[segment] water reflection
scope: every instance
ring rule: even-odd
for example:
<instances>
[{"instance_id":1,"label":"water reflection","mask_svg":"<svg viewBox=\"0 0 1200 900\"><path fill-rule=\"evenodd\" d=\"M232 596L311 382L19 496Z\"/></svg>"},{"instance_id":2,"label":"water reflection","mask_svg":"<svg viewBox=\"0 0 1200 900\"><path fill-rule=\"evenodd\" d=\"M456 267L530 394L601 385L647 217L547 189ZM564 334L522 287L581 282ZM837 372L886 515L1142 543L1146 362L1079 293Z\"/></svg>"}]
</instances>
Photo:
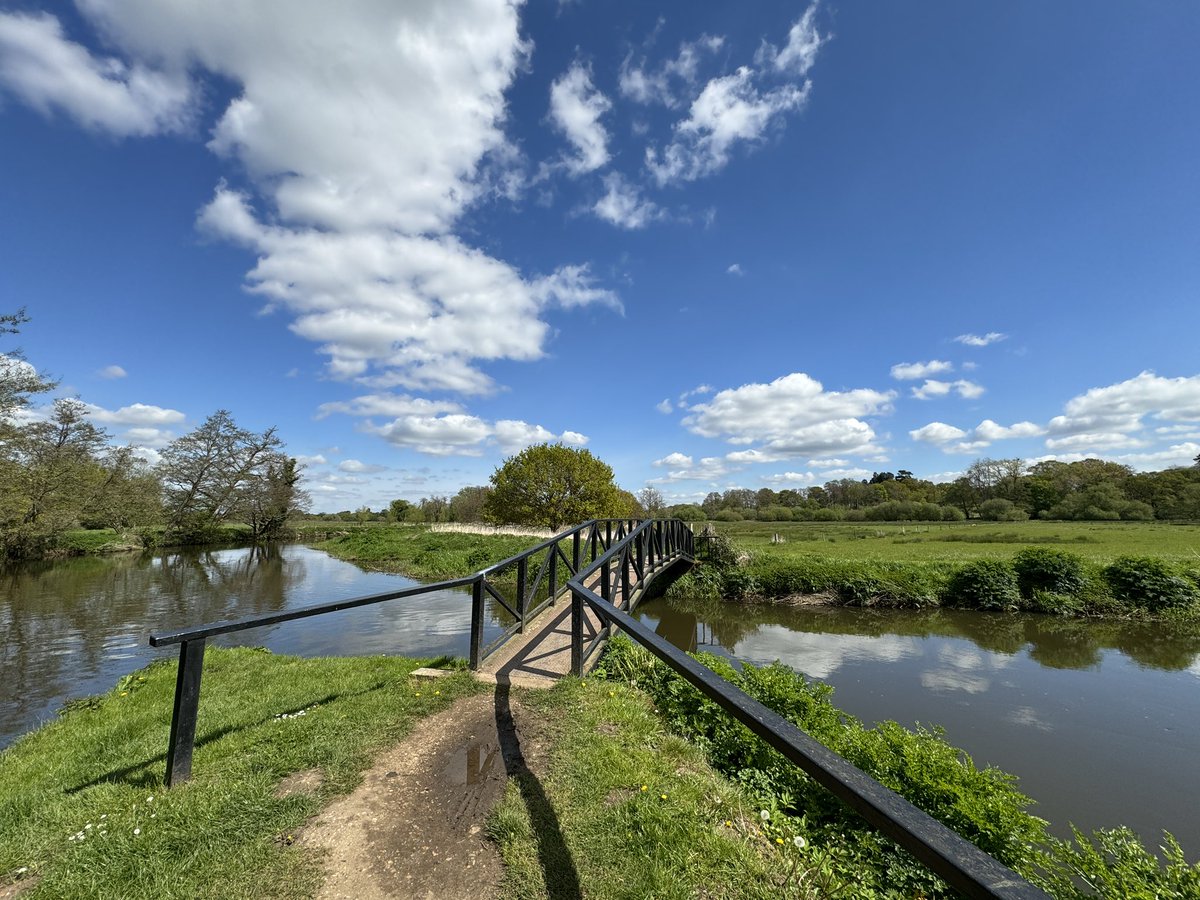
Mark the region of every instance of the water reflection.
<instances>
[{"instance_id":1,"label":"water reflection","mask_svg":"<svg viewBox=\"0 0 1200 900\"><path fill-rule=\"evenodd\" d=\"M160 655L174 655L174 647L159 652L147 646L149 633L218 620L265 614L349 597L400 589L418 583L401 575L367 572L300 545L274 545L266 547L66 559L0 568L0 623L5 637L0 647L0 748L50 716L65 700L108 690L118 678ZM452 590L225 636L217 643L259 645L281 652L305 655L362 655L380 653L428 656L468 653L469 593ZM491 640L509 620L506 612L488 607L484 640Z\"/></svg>"},{"instance_id":2,"label":"water reflection","mask_svg":"<svg viewBox=\"0 0 1200 900\"><path fill-rule=\"evenodd\" d=\"M833 684L837 705L868 723L891 719L909 727L919 724L944 726L949 741L966 750L977 763L997 766L1020 777L1020 788L1039 802L1034 812L1049 820L1055 833L1067 837L1072 822L1088 830L1125 823L1141 833L1148 846L1157 846L1164 828L1175 834L1193 860L1200 852L1200 821L1194 813L1200 790L1200 768L1193 764L1200 747L1200 635L1155 624L941 610L872 610L819 607L752 607L723 603L681 603L658 600L640 606L637 615L677 646L759 664L780 660L798 671Z\"/></svg>"}]
</instances>

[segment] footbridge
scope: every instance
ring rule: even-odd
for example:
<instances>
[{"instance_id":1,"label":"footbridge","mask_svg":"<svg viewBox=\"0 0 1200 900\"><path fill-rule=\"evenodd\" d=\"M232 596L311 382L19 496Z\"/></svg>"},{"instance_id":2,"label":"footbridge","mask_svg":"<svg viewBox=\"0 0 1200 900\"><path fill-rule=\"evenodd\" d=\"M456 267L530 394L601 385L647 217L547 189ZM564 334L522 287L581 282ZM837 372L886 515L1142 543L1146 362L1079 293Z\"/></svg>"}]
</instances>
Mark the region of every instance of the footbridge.
<instances>
[{"instance_id":1,"label":"footbridge","mask_svg":"<svg viewBox=\"0 0 1200 900\"><path fill-rule=\"evenodd\" d=\"M206 640L216 636L379 603L411 600L433 591L470 588L470 669L482 680L504 685L541 686L568 675L583 676L615 628L629 636L889 838L905 849L965 897L1019 900L1049 897L1015 872L809 736L792 723L664 640L631 615L638 602L695 564L696 544L692 530L680 520L607 519L586 521L473 575L413 588L332 602L265 616L215 623L150 636L152 647L179 645L179 661L167 757L166 783L169 787L190 779ZM487 607L501 624L500 633L485 644Z\"/></svg>"}]
</instances>

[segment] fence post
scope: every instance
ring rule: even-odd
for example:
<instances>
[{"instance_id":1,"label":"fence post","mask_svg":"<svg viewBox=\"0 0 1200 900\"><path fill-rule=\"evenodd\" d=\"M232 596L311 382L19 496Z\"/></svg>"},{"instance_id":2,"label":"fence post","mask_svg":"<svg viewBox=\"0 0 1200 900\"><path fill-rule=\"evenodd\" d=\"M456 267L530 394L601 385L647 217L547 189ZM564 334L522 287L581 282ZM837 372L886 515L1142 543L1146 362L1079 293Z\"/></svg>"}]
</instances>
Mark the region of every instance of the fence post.
<instances>
[{"instance_id":1,"label":"fence post","mask_svg":"<svg viewBox=\"0 0 1200 900\"><path fill-rule=\"evenodd\" d=\"M583 676L583 626L584 602L581 594L572 588L571 613L571 673L578 678Z\"/></svg>"},{"instance_id":2,"label":"fence post","mask_svg":"<svg viewBox=\"0 0 1200 900\"><path fill-rule=\"evenodd\" d=\"M527 582L527 572L528 556L521 556L517 561L517 608L519 615L519 633L525 633L527 602L526 596Z\"/></svg>"},{"instance_id":3,"label":"fence post","mask_svg":"<svg viewBox=\"0 0 1200 900\"><path fill-rule=\"evenodd\" d=\"M181 642L174 702L167 757L166 784L169 788L190 778L202 674L205 638Z\"/></svg>"},{"instance_id":4,"label":"fence post","mask_svg":"<svg viewBox=\"0 0 1200 900\"><path fill-rule=\"evenodd\" d=\"M602 563L601 572L600 596L607 602L612 603L611 584L611 572L610 570L611 560Z\"/></svg>"},{"instance_id":5,"label":"fence post","mask_svg":"<svg viewBox=\"0 0 1200 900\"><path fill-rule=\"evenodd\" d=\"M612 545L612 520L605 520L605 550L610 549Z\"/></svg>"},{"instance_id":6,"label":"fence post","mask_svg":"<svg viewBox=\"0 0 1200 900\"><path fill-rule=\"evenodd\" d=\"M549 580L548 587L549 596L551 605L556 604L558 589L558 568L560 552L557 540L551 547L549 551L550 555L548 577Z\"/></svg>"},{"instance_id":7,"label":"fence post","mask_svg":"<svg viewBox=\"0 0 1200 900\"><path fill-rule=\"evenodd\" d=\"M573 535L572 551L573 565L573 576L579 573L581 567L582 533L577 530Z\"/></svg>"},{"instance_id":8,"label":"fence post","mask_svg":"<svg viewBox=\"0 0 1200 900\"><path fill-rule=\"evenodd\" d=\"M470 647L470 669L475 670L480 669L483 643L483 615L484 611L483 594L483 575L472 581L472 601Z\"/></svg>"},{"instance_id":9,"label":"fence post","mask_svg":"<svg viewBox=\"0 0 1200 900\"><path fill-rule=\"evenodd\" d=\"M627 543L624 550L620 555L621 599L622 600L621 607L628 611L630 608L631 590L629 568L630 558L629 546Z\"/></svg>"}]
</instances>

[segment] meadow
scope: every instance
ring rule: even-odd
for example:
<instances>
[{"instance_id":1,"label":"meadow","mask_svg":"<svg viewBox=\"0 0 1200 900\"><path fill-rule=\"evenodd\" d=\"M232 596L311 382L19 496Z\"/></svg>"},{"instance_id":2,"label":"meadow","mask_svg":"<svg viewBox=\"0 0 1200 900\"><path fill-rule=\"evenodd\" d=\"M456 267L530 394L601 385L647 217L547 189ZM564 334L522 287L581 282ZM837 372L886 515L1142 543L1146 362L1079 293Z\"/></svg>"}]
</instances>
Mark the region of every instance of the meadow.
<instances>
[{"instance_id":1,"label":"meadow","mask_svg":"<svg viewBox=\"0 0 1200 900\"><path fill-rule=\"evenodd\" d=\"M1096 563L1104 563L1123 555L1152 556L1181 563L1200 564L1200 525L1151 522L1076 522L1030 521L1023 522L881 523L755 522L712 523L718 533L728 536L739 548L748 551L767 551L776 556L811 554L850 560L922 561L960 563L983 558L1009 558L1024 547L1041 546L1063 549ZM772 543L773 534L781 537L784 543ZM698 534L704 523L695 523Z\"/></svg>"}]
</instances>

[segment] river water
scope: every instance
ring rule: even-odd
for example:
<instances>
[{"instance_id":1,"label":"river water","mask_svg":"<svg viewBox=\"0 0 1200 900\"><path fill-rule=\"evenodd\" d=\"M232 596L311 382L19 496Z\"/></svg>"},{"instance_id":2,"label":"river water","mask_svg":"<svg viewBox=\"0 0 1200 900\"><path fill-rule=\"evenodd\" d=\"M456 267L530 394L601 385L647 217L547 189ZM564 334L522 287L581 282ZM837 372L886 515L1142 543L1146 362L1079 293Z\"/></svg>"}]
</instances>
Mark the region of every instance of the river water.
<instances>
[{"instance_id":1,"label":"river water","mask_svg":"<svg viewBox=\"0 0 1200 900\"><path fill-rule=\"evenodd\" d=\"M1051 616L977 613L947 610L918 611L829 608L746 607L733 604L673 604L659 599L639 607L637 615L682 650L706 651L761 665L780 660L795 670L834 686L834 704L869 724L890 719L909 727L941 725L949 742L966 750L978 765L991 764L1018 776L1020 789L1038 802L1031 811L1049 820L1056 835L1069 836L1069 822L1087 830L1124 824L1139 832L1149 848L1158 846L1163 828L1178 837L1190 860L1200 856L1200 639L1174 637L1156 625L1059 619Z\"/></svg>"},{"instance_id":2,"label":"river water","mask_svg":"<svg viewBox=\"0 0 1200 900\"><path fill-rule=\"evenodd\" d=\"M366 571L300 544L263 547L78 558L10 566L0 571L0 748L53 716L66 700L108 691L118 679L160 656L177 657L178 647L149 648L149 634L227 619L248 617L413 586L420 583L400 575ZM432 657L447 654L466 657L469 650L470 591L439 592L217 637L212 642L222 646L264 646L275 652L306 656L383 654ZM503 625L490 605L485 612L485 643L498 635Z\"/></svg>"},{"instance_id":3,"label":"river water","mask_svg":"<svg viewBox=\"0 0 1200 900\"><path fill-rule=\"evenodd\" d=\"M882 611L835 608L749 608L725 603L680 608L660 600L641 605L637 614L678 646L762 664L777 660L835 686L835 704L870 724L885 719L945 727L948 741L967 750L978 764L992 764L1019 776L1021 789L1038 801L1034 809L1064 836L1070 821L1087 830L1126 823L1156 847L1162 828L1176 834L1191 859L1200 853L1200 639L1174 637L1159 626L1066 620L1045 616L933 611ZM224 619L251 616L416 585L400 575L369 572L299 544L268 547L69 559L0 569L0 748L53 716L66 700L109 690L120 677L177 648L150 649L148 634ZM216 644L264 646L276 652L309 656L388 654L430 657L468 653L470 599L467 591L446 591L215 638ZM491 606L485 616L485 642L504 626Z\"/></svg>"}]
</instances>

